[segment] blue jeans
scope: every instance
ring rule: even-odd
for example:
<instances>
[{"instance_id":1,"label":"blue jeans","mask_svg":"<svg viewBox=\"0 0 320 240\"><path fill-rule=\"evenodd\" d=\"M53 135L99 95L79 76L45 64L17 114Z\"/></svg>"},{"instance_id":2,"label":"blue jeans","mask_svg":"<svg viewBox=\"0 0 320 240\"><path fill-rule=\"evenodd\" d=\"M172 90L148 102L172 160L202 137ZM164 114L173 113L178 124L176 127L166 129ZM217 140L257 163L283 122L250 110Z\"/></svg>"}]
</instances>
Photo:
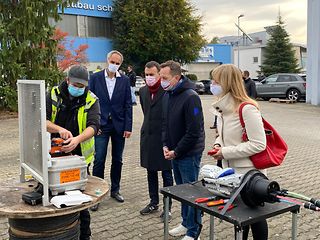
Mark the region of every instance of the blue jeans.
<instances>
[{"instance_id":1,"label":"blue jeans","mask_svg":"<svg viewBox=\"0 0 320 240\"><path fill-rule=\"evenodd\" d=\"M150 204L154 205L158 205L159 203L159 186L158 175L158 171L155 171L147 170L148 186L149 193L150 199ZM163 186L164 187L172 186L173 184L173 180L172 171L170 170L164 170L160 172L162 172ZM170 201L169 211L171 209L172 201Z\"/></svg>"},{"instance_id":2,"label":"blue jeans","mask_svg":"<svg viewBox=\"0 0 320 240\"><path fill-rule=\"evenodd\" d=\"M131 91L132 103L136 103L135 87L130 87Z\"/></svg>"},{"instance_id":3,"label":"blue jeans","mask_svg":"<svg viewBox=\"0 0 320 240\"><path fill-rule=\"evenodd\" d=\"M95 158L93 168L93 175L104 179L104 174L105 164L107 153L109 138L111 138L112 150L112 160L110 172L111 184L111 193L119 192L120 188L120 184L122 168L122 156L125 143L125 138L113 129L103 133L95 137Z\"/></svg>"},{"instance_id":4,"label":"blue jeans","mask_svg":"<svg viewBox=\"0 0 320 240\"><path fill-rule=\"evenodd\" d=\"M174 159L172 162L174 177L175 181L177 185L193 182L198 180L199 171L200 169L200 165L202 154L196 154L191 156L187 156L181 159ZM186 235L194 238L198 234L199 228L199 224L201 224L201 215L200 210L196 211L196 209L184 204L181 204L181 209L182 225L188 229Z\"/></svg>"}]
</instances>

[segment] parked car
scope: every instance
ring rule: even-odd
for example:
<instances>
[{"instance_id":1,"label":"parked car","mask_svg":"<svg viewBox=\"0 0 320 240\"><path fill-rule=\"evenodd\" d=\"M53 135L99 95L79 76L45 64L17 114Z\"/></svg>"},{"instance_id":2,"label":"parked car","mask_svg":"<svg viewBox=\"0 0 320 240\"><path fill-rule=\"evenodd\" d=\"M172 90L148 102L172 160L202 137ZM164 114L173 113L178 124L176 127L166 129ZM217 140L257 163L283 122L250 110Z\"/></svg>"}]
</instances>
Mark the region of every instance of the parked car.
<instances>
[{"instance_id":1,"label":"parked car","mask_svg":"<svg viewBox=\"0 0 320 240\"><path fill-rule=\"evenodd\" d=\"M196 81L195 84L196 88L195 90L199 95L203 95L201 94L205 93L205 87L203 83L199 81Z\"/></svg>"},{"instance_id":2,"label":"parked car","mask_svg":"<svg viewBox=\"0 0 320 240\"><path fill-rule=\"evenodd\" d=\"M208 80L201 80L198 82L202 82L204 85L205 89L205 93L208 94L212 94L210 90L211 80L207 79Z\"/></svg>"},{"instance_id":3,"label":"parked car","mask_svg":"<svg viewBox=\"0 0 320 240\"><path fill-rule=\"evenodd\" d=\"M266 100L268 100L273 97L278 98L288 98L286 99L297 101L302 98L306 96L306 82L305 78L299 74L279 73L280 74L275 74L267 77L260 82L256 82L257 96Z\"/></svg>"},{"instance_id":4,"label":"parked car","mask_svg":"<svg viewBox=\"0 0 320 240\"><path fill-rule=\"evenodd\" d=\"M146 85L145 80L140 76L136 76L135 92L137 94L139 93L139 89L144 86Z\"/></svg>"}]
</instances>

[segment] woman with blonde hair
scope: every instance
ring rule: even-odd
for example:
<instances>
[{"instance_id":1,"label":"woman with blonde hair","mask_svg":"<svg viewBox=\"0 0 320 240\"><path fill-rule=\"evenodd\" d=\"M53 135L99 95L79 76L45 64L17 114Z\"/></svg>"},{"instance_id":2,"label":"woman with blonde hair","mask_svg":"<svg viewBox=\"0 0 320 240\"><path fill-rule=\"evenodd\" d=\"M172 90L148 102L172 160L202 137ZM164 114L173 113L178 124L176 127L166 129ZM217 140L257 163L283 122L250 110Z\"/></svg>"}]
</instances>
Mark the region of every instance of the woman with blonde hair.
<instances>
[{"instance_id":1,"label":"woman with blonde hair","mask_svg":"<svg viewBox=\"0 0 320 240\"><path fill-rule=\"evenodd\" d=\"M250 170L255 168L250 159L251 156L262 151L266 148L266 138L263 126L261 114L257 102L252 99L247 95L243 82L241 71L235 66L231 64L226 64L218 67L212 71L212 78L211 91L214 96L213 111L218 117L217 128L219 135L214 144L214 148L219 150L213 157L217 160L222 160L222 167L231 167L238 173L244 174ZM268 228L266 220L251 225L253 240L266 240L268 237ZM248 141L244 142L242 139L242 128L239 117L239 108L241 104L246 102L250 104L243 106L242 114L246 129ZM243 240L248 238L249 227L244 227Z\"/></svg>"}]
</instances>

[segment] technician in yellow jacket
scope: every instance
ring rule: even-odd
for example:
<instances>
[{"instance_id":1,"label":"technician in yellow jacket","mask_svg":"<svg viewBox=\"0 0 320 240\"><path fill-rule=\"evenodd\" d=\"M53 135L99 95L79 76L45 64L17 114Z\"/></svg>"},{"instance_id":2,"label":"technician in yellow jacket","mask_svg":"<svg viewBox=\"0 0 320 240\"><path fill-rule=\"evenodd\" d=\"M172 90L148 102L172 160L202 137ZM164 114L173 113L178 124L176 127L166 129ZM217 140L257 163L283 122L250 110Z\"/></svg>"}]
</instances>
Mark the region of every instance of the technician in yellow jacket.
<instances>
[{"instance_id":1,"label":"technician in yellow jacket","mask_svg":"<svg viewBox=\"0 0 320 240\"><path fill-rule=\"evenodd\" d=\"M97 132L100 126L100 108L98 99L93 93L88 90L88 84L89 74L85 67L80 65L75 65L70 68L67 78L57 87L53 87L51 91L47 96L46 106L47 116L47 131L51 133L53 137L60 137L64 139L66 145L62 147L62 151L67 152L81 156L84 156L88 167L94 159L94 136ZM90 229L90 215L88 210L84 210L80 212L80 240L85 240L90 239L91 232Z\"/></svg>"}]
</instances>

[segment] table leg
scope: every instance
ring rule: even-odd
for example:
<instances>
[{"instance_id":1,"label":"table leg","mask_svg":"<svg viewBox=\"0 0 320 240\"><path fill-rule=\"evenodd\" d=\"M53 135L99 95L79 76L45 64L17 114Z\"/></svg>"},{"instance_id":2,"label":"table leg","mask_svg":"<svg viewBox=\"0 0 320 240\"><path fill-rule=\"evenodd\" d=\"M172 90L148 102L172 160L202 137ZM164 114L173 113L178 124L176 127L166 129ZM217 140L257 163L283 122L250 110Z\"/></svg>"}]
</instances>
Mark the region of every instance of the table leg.
<instances>
[{"instance_id":1,"label":"table leg","mask_svg":"<svg viewBox=\"0 0 320 240\"><path fill-rule=\"evenodd\" d=\"M210 215L210 238L208 239L213 240L214 240L214 216Z\"/></svg>"},{"instance_id":2,"label":"table leg","mask_svg":"<svg viewBox=\"0 0 320 240\"><path fill-rule=\"evenodd\" d=\"M296 211L294 212L292 212L292 240L296 240L297 238L297 228L298 214L297 216L298 212Z\"/></svg>"},{"instance_id":3,"label":"table leg","mask_svg":"<svg viewBox=\"0 0 320 240\"><path fill-rule=\"evenodd\" d=\"M242 227L237 226L233 227L235 228L235 240L242 240L243 238L243 231Z\"/></svg>"},{"instance_id":4,"label":"table leg","mask_svg":"<svg viewBox=\"0 0 320 240\"><path fill-rule=\"evenodd\" d=\"M169 238L169 228L168 224L169 214L169 202L170 198L168 196L164 196L164 240L168 240Z\"/></svg>"}]
</instances>

